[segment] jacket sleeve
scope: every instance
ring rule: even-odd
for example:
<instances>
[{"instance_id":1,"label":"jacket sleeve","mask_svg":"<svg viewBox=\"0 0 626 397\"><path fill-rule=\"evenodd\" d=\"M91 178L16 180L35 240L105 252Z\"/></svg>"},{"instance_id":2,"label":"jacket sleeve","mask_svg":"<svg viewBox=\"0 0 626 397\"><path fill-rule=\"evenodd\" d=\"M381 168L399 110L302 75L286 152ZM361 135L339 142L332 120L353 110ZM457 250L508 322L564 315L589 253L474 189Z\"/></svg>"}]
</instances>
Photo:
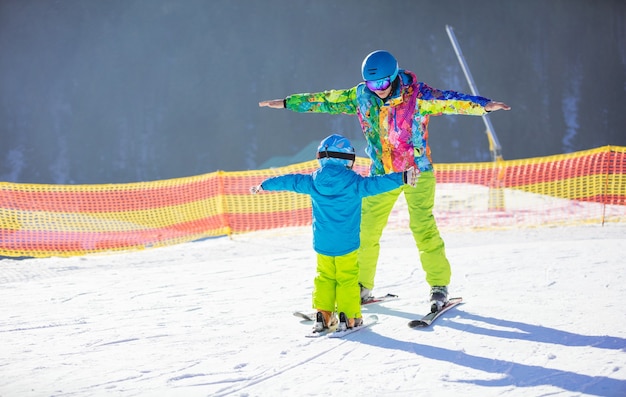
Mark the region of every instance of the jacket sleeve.
<instances>
[{"instance_id":1,"label":"jacket sleeve","mask_svg":"<svg viewBox=\"0 0 626 397\"><path fill-rule=\"evenodd\" d=\"M363 197L370 196L390 191L396 189L404 184L404 172L396 172L387 174L363 177L359 175L360 178L359 183L359 194Z\"/></svg>"},{"instance_id":2,"label":"jacket sleeve","mask_svg":"<svg viewBox=\"0 0 626 397\"><path fill-rule=\"evenodd\" d=\"M355 115L357 110L356 91L356 87L344 90L332 90L316 93L308 93L294 94L285 98L285 105L287 109L297 112L306 112Z\"/></svg>"},{"instance_id":3,"label":"jacket sleeve","mask_svg":"<svg viewBox=\"0 0 626 397\"><path fill-rule=\"evenodd\" d=\"M272 191L290 191L298 193L309 194L311 193L313 184L311 175L299 174L287 174L266 179L266 180L261 183L263 190Z\"/></svg>"},{"instance_id":4,"label":"jacket sleeve","mask_svg":"<svg viewBox=\"0 0 626 397\"><path fill-rule=\"evenodd\" d=\"M446 90L439 90L431 87L424 83L419 83L419 94L417 103L420 114L425 115L455 114L470 115L483 115L487 113L483 107L492 100L484 97L470 95L454 91Z\"/></svg>"}]
</instances>

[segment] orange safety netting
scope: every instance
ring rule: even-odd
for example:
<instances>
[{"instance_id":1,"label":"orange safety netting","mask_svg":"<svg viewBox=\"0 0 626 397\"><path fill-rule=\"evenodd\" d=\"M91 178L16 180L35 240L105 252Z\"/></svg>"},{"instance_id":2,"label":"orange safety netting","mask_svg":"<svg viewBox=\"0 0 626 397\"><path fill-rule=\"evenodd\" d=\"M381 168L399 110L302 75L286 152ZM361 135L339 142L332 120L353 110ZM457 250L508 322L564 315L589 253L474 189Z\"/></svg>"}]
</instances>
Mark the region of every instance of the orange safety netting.
<instances>
[{"instance_id":1,"label":"orange safety netting","mask_svg":"<svg viewBox=\"0 0 626 397\"><path fill-rule=\"evenodd\" d=\"M284 167L262 170L231 172L220 171L203 175L168 180L123 184L83 185L59 185L0 183L0 256L31 256L36 257L81 255L94 252L127 250L168 245L210 237L267 229L311 225L311 208L309 196L287 192L264 192L253 196L248 189L268 177L288 173L310 173L317 167L317 160ZM435 171L438 182L434 212L440 228L496 228L614 222L626 222L626 147L605 146L601 148L568 154L529 159L484 163L436 164ZM402 198L395 206L389 221L389 227L404 227L408 225L406 204ZM368 173L369 159L357 158L355 170L364 175Z\"/></svg>"}]
</instances>

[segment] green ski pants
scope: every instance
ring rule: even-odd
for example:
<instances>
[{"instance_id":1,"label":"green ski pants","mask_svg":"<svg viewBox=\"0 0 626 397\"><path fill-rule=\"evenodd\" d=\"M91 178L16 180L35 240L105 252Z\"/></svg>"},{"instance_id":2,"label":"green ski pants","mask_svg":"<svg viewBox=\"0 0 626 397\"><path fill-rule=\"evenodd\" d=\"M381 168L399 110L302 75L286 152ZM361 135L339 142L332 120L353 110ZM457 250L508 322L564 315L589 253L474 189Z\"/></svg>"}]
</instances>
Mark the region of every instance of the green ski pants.
<instances>
[{"instance_id":1,"label":"green ski pants","mask_svg":"<svg viewBox=\"0 0 626 397\"><path fill-rule=\"evenodd\" d=\"M403 191L408 205L409 217L409 223L419 254L422 267L426 274L426 281L431 286L448 286L451 276L451 268L445 253L445 246L438 229L433 214L436 181L433 172L424 172L420 175L416 188L406 185L389 192L363 198L361 229L360 235L361 243L358 253L358 261L360 272L359 281L365 288L373 289L380 248L380 239L392 209L400 194Z\"/></svg>"},{"instance_id":2,"label":"green ski pants","mask_svg":"<svg viewBox=\"0 0 626 397\"><path fill-rule=\"evenodd\" d=\"M328 256L317 253L317 274L314 280L314 288L312 296L313 303L313 307L318 310L344 312L348 318L361 318L360 289L358 282L359 272L357 261L357 250L342 256Z\"/></svg>"}]
</instances>

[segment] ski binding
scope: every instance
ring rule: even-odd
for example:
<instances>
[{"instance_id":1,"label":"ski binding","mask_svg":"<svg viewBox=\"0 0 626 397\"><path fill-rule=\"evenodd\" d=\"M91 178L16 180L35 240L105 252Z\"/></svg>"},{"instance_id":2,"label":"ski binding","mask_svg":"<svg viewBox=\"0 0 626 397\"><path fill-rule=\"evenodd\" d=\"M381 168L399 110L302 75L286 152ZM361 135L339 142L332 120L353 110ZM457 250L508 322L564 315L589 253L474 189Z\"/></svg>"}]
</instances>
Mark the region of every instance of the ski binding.
<instances>
[{"instance_id":1,"label":"ski binding","mask_svg":"<svg viewBox=\"0 0 626 397\"><path fill-rule=\"evenodd\" d=\"M440 316L447 311L462 303L463 299L460 297L455 298L450 298L447 304L443 306L440 310L429 313L421 318L409 321L408 326L412 328L424 328L429 326Z\"/></svg>"},{"instance_id":2,"label":"ski binding","mask_svg":"<svg viewBox=\"0 0 626 397\"><path fill-rule=\"evenodd\" d=\"M367 316L363 316L363 323L357 327L349 328L342 330L338 330L339 323L337 323L328 328L323 330L324 331L316 332L312 331L305 335L308 338L319 338L325 336L329 338L342 338L352 333L360 331L373 325L378 322L378 317L375 315L369 315Z\"/></svg>"}]
</instances>

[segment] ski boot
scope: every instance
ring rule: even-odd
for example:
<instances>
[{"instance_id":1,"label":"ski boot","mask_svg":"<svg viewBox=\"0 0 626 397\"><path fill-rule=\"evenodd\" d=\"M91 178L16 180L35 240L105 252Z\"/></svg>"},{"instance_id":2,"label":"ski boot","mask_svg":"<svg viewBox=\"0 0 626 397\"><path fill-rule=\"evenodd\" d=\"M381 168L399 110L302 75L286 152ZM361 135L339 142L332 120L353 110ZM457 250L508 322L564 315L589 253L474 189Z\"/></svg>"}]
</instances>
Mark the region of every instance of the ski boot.
<instances>
[{"instance_id":1,"label":"ski boot","mask_svg":"<svg viewBox=\"0 0 626 397\"><path fill-rule=\"evenodd\" d=\"M321 332L333 326L337 323L337 319L333 312L322 310L318 310L316 314L316 320L313 327L313 332Z\"/></svg>"},{"instance_id":2,"label":"ski boot","mask_svg":"<svg viewBox=\"0 0 626 397\"><path fill-rule=\"evenodd\" d=\"M339 313L339 324L337 328L337 332L345 331L348 329L350 329L361 326L363 323L363 319L361 318L347 318L344 312Z\"/></svg>"},{"instance_id":3,"label":"ski boot","mask_svg":"<svg viewBox=\"0 0 626 397\"><path fill-rule=\"evenodd\" d=\"M361 304L365 304L375 298L374 297L371 293L371 290L365 287L361 284L359 283L360 288L360 292Z\"/></svg>"},{"instance_id":4,"label":"ski boot","mask_svg":"<svg viewBox=\"0 0 626 397\"><path fill-rule=\"evenodd\" d=\"M430 294L431 312L434 313L440 311L448 302L448 293L447 286L432 286L431 289Z\"/></svg>"}]
</instances>

